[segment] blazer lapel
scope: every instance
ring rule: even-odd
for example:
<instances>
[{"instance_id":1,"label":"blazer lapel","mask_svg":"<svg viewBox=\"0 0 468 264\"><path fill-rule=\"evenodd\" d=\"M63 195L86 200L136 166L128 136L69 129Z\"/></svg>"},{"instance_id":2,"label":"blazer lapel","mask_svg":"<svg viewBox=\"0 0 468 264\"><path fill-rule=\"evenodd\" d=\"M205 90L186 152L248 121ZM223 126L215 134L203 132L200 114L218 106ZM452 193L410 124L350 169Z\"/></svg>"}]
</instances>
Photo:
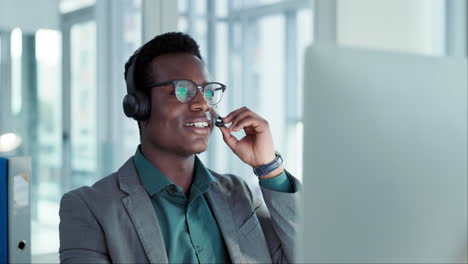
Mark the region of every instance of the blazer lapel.
<instances>
[{"instance_id":1,"label":"blazer lapel","mask_svg":"<svg viewBox=\"0 0 468 264\"><path fill-rule=\"evenodd\" d=\"M240 243L238 236L238 232L237 225L235 219L228 202L219 185L212 183L209 190L205 195L212 211L217 221L225 242L227 248L229 252L232 263L242 263L243 261L241 251L239 247Z\"/></svg>"},{"instance_id":2,"label":"blazer lapel","mask_svg":"<svg viewBox=\"0 0 468 264\"><path fill-rule=\"evenodd\" d=\"M130 195L122 198L122 202L128 213L132 221L149 260L152 263L168 263L168 260L164 243L158 220L153 207L149 196L140 181L135 167L131 158L118 170L118 177L121 190Z\"/></svg>"}]
</instances>

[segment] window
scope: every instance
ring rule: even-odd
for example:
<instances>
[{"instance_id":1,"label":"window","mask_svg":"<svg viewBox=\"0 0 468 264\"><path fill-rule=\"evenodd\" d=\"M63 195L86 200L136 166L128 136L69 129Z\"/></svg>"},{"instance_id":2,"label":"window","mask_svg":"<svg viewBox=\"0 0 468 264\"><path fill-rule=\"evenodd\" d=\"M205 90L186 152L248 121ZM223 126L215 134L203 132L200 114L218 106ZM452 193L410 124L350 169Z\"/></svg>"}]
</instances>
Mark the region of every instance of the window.
<instances>
[{"instance_id":1,"label":"window","mask_svg":"<svg viewBox=\"0 0 468 264\"><path fill-rule=\"evenodd\" d=\"M37 164L32 168L35 170L31 196L32 198L32 254L51 252L51 249L59 246L57 228L59 221L58 215L50 212L57 212L59 208L58 202L61 195L60 184L62 176L61 170L63 161L62 156L62 102L61 75L62 52L61 45L61 33L53 30L38 30L35 34L35 57L37 73L37 108L38 112L37 131L37 153L33 153L33 158Z\"/></svg>"},{"instance_id":2,"label":"window","mask_svg":"<svg viewBox=\"0 0 468 264\"><path fill-rule=\"evenodd\" d=\"M15 27L11 34L11 68L12 74L11 79L12 81L11 85L12 87L11 100L12 114L18 116L21 111L22 102L21 97L22 99L22 80L21 76L22 66L22 46L23 48L22 41L23 35L21 29Z\"/></svg>"},{"instance_id":3,"label":"window","mask_svg":"<svg viewBox=\"0 0 468 264\"><path fill-rule=\"evenodd\" d=\"M134 152L139 141L137 124L122 114L122 99L126 92L123 75L124 65L128 58L141 43L141 0L108 1L82 0L65 1L61 4L74 3L73 8L61 11L61 31L40 29L36 31L16 29L12 31L0 31L1 78L0 113L0 133L13 132L21 136L23 143L19 148L6 155L32 156L31 201L31 226L32 252L34 256L51 253L56 253L59 246L58 231L59 218L58 214L60 199L64 193L81 186L91 184L119 168ZM56 262L55 257L44 262Z\"/></svg>"},{"instance_id":4,"label":"window","mask_svg":"<svg viewBox=\"0 0 468 264\"><path fill-rule=\"evenodd\" d=\"M312 42L312 13L310 1L281 1L277 0L261 1L229 1L199 0L195 1L179 0L179 29L191 35L200 45L202 54L212 76L218 81L226 83L228 88L219 107L221 115L226 115L232 111L245 105L269 121L277 150L283 154L289 172L302 179L302 73L303 56L306 46ZM251 168L241 162L224 143L220 134L216 131L211 140L209 150L201 156L209 167L220 172L230 172L243 176L253 173ZM240 132L238 137L242 137L244 133ZM245 179L255 179L253 176Z\"/></svg>"}]
</instances>

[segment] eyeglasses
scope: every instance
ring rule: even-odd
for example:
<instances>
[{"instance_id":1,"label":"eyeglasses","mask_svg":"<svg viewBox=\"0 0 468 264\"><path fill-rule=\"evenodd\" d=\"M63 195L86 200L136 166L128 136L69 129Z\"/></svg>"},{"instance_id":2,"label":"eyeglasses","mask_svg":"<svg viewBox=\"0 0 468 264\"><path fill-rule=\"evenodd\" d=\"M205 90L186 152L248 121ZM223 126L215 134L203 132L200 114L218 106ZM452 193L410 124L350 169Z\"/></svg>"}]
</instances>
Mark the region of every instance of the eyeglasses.
<instances>
[{"instance_id":1,"label":"eyeglasses","mask_svg":"<svg viewBox=\"0 0 468 264\"><path fill-rule=\"evenodd\" d=\"M178 100L183 103L189 103L196 95L198 88L209 105L216 105L221 101L223 94L226 89L226 85L216 82L209 82L202 86L197 85L194 81L190 80L181 79L179 80L174 80L153 84L146 87L148 88L160 86L164 86L170 84L172 84L175 90L175 94Z\"/></svg>"}]
</instances>

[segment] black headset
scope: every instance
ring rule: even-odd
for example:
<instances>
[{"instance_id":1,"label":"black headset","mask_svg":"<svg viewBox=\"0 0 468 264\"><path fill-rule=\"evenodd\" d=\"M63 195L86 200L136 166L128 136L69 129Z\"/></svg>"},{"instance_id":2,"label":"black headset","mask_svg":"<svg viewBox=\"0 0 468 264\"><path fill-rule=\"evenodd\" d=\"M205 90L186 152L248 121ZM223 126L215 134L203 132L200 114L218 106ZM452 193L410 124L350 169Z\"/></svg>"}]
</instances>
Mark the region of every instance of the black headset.
<instances>
[{"instance_id":1,"label":"black headset","mask_svg":"<svg viewBox=\"0 0 468 264\"><path fill-rule=\"evenodd\" d=\"M123 100L123 108L124 112L127 117L132 118L138 121L143 121L148 119L150 115L151 105L150 100L147 95L143 92L136 89L135 74L135 70L139 54L142 48L140 48L135 52L135 56L131 61L127 73L125 77L126 82L127 92Z\"/></svg>"}]
</instances>

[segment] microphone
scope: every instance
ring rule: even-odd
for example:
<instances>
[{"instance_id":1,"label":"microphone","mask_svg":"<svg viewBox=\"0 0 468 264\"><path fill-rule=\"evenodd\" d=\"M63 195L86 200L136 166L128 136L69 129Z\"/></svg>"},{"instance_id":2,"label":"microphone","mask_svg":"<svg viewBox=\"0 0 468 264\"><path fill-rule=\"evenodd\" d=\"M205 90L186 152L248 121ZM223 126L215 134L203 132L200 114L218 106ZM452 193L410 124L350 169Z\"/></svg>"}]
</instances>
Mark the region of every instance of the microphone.
<instances>
[{"instance_id":1,"label":"microphone","mask_svg":"<svg viewBox=\"0 0 468 264\"><path fill-rule=\"evenodd\" d=\"M213 123L214 123L215 126L220 127L225 126L224 122L223 122L221 117L218 112L217 106L215 105L213 106L212 106L208 112L205 112L205 114L209 120Z\"/></svg>"}]
</instances>

